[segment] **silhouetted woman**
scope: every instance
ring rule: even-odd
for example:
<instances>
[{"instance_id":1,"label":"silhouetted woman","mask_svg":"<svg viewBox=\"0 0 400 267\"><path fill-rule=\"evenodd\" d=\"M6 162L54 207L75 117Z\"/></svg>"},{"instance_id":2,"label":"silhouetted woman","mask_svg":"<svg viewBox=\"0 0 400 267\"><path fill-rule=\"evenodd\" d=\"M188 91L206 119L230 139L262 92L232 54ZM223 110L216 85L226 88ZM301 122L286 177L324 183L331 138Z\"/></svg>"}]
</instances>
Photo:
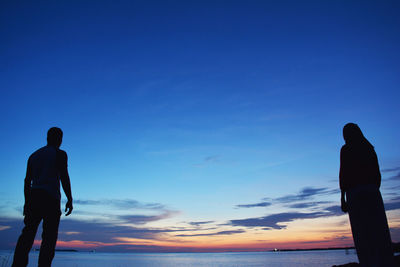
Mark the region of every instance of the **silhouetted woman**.
<instances>
[{"instance_id":1,"label":"silhouetted woman","mask_svg":"<svg viewBox=\"0 0 400 267\"><path fill-rule=\"evenodd\" d=\"M343 129L343 136L346 144L341 148L340 159L340 172L339 176L341 193L341 205L343 212L348 212L354 241L360 265L363 267L370 266L389 267L394 266L391 239L382 198L379 189L381 181L381 176L379 168L378 161L374 148L364 136L359 127L353 123L347 123Z\"/></svg>"}]
</instances>

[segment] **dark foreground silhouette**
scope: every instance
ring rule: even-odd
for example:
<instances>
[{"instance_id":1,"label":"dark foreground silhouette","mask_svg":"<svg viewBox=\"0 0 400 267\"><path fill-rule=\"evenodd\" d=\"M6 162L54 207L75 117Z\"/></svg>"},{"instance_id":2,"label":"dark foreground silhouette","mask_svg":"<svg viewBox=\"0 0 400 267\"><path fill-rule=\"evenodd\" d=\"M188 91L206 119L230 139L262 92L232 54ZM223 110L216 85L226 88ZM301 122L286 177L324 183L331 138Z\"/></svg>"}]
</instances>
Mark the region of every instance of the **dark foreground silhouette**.
<instances>
[{"instance_id":1,"label":"dark foreground silhouette","mask_svg":"<svg viewBox=\"0 0 400 267\"><path fill-rule=\"evenodd\" d=\"M343 135L345 142L341 150L340 157L340 172L339 176L341 193L341 207L343 212L348 212L352 231L353 238L360 266L367 267L390 267L395 266L391 239L382 198L380 191L381 177L378 161L374 148L364 136L359 127L353 123L347 123L343 129Z\"/></svg>"},{"instance_id":2,"label":"dark foreground silhouette","mask_svg":"<svg viewBox=\"0 0 400 267\"><path fill-rule=\"evenodd\" d=\"M335 265L332 267L357 267L362 266L358 263L357 263L354 262L350 263L342 265ZM400 267L400 254L399 256L395 256L394 259L394 266L396 267Z\"/></svg>"},{"instance_id":3,"label":"dark foreground silhouette","mask_svg":"<svg viewBox=\"0 0 400 267\"><path fill-rule=\"evenodd\" d=\"M351 262L353 263L349 263L341 265L335 265L332 267L359 267L360 265L359 263ZM398 255L394 257L394 266L396 267L400 267L400 255ZM393 243L392 245L394 250L392 251L396 252L400 252L400 243Z\"/></svg>"},{"instance_id":4,"label":"dark foreground silhouette","mask_svg":"<svg viewBox=\"0 0 400 267\"><path fill-rule=\"evenodd\" d=\"M71 213L73 208L70 182L67 165L67 155L65 151L59 149L62 142L63 132L58 128L54 127L49 129L47 136L47 145L39 149L30 156L28 160L27 169L24 185L24 194L25 198L24 211L24 222L25 226L18 240L14 254L12 267L25 267L28 263L28 256L33 244L39 224L43 219L43 224L42 241L40 249L38 264L39 267L50 267L54 257L60 219L61 214L60 207L60 181L68 200L65 209L67 217Z\"/></svg>"}]
</instances>

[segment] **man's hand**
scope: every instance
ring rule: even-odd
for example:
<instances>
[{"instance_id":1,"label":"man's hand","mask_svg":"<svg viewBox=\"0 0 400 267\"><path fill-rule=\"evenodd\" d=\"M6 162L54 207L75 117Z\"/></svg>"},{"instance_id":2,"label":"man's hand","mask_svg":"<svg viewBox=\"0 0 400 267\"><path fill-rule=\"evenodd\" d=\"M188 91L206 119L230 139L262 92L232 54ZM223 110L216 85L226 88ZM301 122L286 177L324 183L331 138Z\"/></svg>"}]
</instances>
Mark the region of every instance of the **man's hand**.
<instances>
[{"instance_id":1,"label":"man's hand","mask_svg":"<svg viewBox=\"0 0 400 267\"><path fill-rule=\"evenodd\" d=\"M70 215L73 209L73 207L72 200L68 200L66 204L65 211L66 212L65 216L66 216Z\"/></svg>"},{"instance_id":2,"label":"man's hand","mask_svg":"<svg viewBox=\"0 0 400 267\"><path fill-rule=\"evenodd\" d=\"M25 203L23 209L23 216L27 216L29 212L29 205L30 207L29 203Z\"/></svg>"}]
</instances>

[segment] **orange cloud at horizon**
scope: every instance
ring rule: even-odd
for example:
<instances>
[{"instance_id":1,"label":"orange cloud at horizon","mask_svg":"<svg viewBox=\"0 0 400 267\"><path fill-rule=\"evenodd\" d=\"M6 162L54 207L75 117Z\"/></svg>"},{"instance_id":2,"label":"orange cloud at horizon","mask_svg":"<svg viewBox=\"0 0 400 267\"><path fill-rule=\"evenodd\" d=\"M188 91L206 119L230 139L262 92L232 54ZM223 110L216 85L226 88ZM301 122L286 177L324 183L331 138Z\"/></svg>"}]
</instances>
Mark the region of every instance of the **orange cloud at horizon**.
<instances>
[{"instance_id":1,"label":"orange cloud at horizon","mask_svg":"<svg viewBox=\"0 0 400 267\"><path fill-rule=\"evenodd\" d=\"M114 237L115 242L106 243L98 242L64 241L60 241L58 245L64 247L70 247L75 246L79 248L91 248L108 247L122 245L128 249L130 245L134 250L137 246L148 247L157 247L161 249L171 249L179 251L179 249L197 251L227 251L231 250L240 251L260 251L271 250L275 248L282 249L308 249L313 248L344 247L353 245L349 226L347 221L342 217L338 217L333 219L331 218L297 220L289 223L288 222L285 229L262 230L260 229L247 229L246 232L229 235L213 235L213 232L205 230L200 232L187 232L183 235L176 233L161 234L157 239L144 239L119 236ZM228 228L226 231L233 230Z\"/></svg>"},{"instance_id":2,"label":"orange cloud at horizon","mask_svg":"<svg viewBox=\"0 0 400 267\"><path fill-rule=\"evenodd\" d=\"M100 247L105 246L110 246L108 245L110 244L101 242L93 241L84 241L78 240L66 241L58 240L57 243L57 247L68 248L76 248L87 249ZM35 240L34 243L34 245L40 246L41 242L41 240Z\"/></svg>"},{"instance_id":3,"label":"orange cloud at horizon","mask_svg":"<svg viewBox=\"0 0 400 267\"><path fill-rule=\"evenodd\" d=\"M288 222L282 225L283 229L271 229L236 227L227 227L226 225L218 229L213 228L190 231L163 232L151 239L141 238L133 238L125 236L116 236L105 242L95 241L85 241L79 240L79 236L80 232L65 232L66 234L75 235L75 240L67 241L60 239L57 243L58 248L95 249L102 249L106 250L111 248L115 250L119 249L131 251L138 249L157 252L183 251L202 252L247 251L263 251L275 249L303 249L353 246L353 242L349 222L347 216L343 216L316 218L314 219L301 219ZM399 220L391 220L391 227L400 227ZM40 240L35 240L35 245L40 245ZM393 217L394 214L389 213L388 218Z\"/></svg>"}]
</instances>

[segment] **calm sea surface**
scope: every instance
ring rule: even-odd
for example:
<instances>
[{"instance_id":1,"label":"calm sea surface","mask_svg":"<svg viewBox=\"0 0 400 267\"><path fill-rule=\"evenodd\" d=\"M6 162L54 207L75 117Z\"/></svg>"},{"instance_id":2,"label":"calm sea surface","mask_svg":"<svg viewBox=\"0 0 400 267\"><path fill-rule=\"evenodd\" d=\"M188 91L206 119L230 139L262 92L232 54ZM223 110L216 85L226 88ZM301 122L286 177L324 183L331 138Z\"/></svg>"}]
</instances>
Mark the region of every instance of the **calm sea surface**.
<instances>
[{"instance_id":1,"label":"calm sea surface","mask_svg":"<svg viewBox=\"0 0 400 267\"><path fill-rule=\"evenodd\" d=\"M267 267L314 267L329 266L348 263L349 262L356 262L357 258L354 250L337 250L333 251L307 251L285 252L251 252L229 253L100 253L78 252L57 252L53 262L52 267L126 267L130 266L147 267L185 267L189 266L210 267L259 267L263 266ZM11 266L12 251L0 251L0 267L7 267ZM31 252L29 267L33 267L37 266L38 252Z\"/></svg>"}]
</instances>

